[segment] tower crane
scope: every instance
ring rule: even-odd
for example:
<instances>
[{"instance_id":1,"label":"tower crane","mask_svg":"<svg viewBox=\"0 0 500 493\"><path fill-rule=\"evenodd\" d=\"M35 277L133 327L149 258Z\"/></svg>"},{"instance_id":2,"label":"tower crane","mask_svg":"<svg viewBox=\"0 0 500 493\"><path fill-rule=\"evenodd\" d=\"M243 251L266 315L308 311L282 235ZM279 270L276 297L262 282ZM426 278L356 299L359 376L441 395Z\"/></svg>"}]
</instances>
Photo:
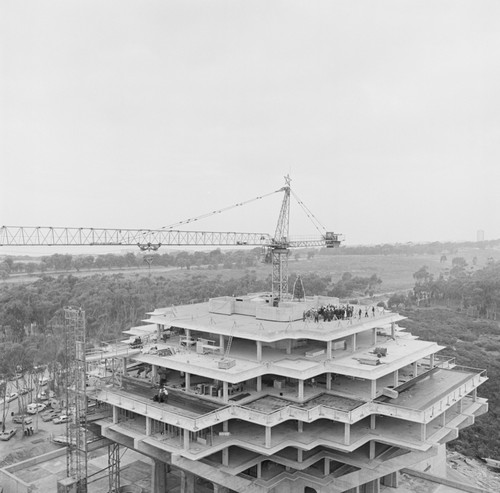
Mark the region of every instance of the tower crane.
<instances>
[{"instance_id":1,"label":"tower crane","mask_svg":"<svg viewBox=\"0 0 500 493\"><path fill-rule=\"evenodd\" d=\"M74 228L70 227L47 227L1 226L0 231L0 246L137 246L143 251L156 251L162 246L249 246L266 248L272 264L272 296L275 301L283 300L288 294L288 256L291 248L310 247L319 247L334 248L340 245L340 235L326 230L292 190L290 184L290 176L285 176L285 186L270 193L218 210L157 229ZM267 233L218 232L202 231L183 231L172 228L192 223L263 198L278 192L285 192L274 236ZM319 236L296 239L289 238L290 198L292 194L319 232Z\"/></svg>"}]
</instances>

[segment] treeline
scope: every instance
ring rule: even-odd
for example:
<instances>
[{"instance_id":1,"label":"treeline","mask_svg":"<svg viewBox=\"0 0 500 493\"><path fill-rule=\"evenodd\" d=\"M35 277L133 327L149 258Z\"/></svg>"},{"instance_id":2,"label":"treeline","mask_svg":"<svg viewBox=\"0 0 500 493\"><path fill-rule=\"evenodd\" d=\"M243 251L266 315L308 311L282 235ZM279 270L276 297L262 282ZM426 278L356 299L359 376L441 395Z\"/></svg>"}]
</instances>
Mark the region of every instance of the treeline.
<instances>
[{"instance_id":1,"label":"treeline","mask_svg":"<svg viewBox=\"0 0 500 493\"><path fill-rule=\"evenodd\" d=\"M96 275L81 277L69 275L51 276L46 275L30 284L5 284L0 287L0 338L20 342L30 334L30 326L36 333L49 333L51 321L58 310L66 306L82 307L86 312L88 340L111 340L121 335L121 331L140 323L146 313L160 307L205 301L212 297L243 294L250 292L269 291L272 278L259 279L253 270L247 269L242 277L225 279L222 273L207 274L202 271L193 271L180 278L173 279L163 275L150 277L136 275L135 279L122 274ZM383 282L375 275L365 278L345 273L338 282L332 282L331 276L322 276L315 273L300 276L306 295L327 295L341 297L353 296L376 289ZM297 275L291 274L289 282L291 292L296 284Z\"/></svg>"},{"instance_id":2,"label":"treeline","mask_svg":"<svg viewBox=\"0 0 500 493\"><path fill-rule=\"evenodd\" d=\"M192 252L183 251L167 253L150 253L146 255L138 253L90 255L55 254L32 260L24 258L6 257L0 264L0 279L7 279L11 274L22 273L32 274L39 273L80 271L134 268L142 268L148 265L145 261L150 261L152 266L187 268L205 266L210 269L225 268L241 268L253 266L260 259L262 250L259 248L249 250L230 250L224 251L217 249L207 252L200 251Z\"/></svg>"},{"instance_id":3,"label":"treeline","mask_svg":"<svg viewBox=\"0 0 500 493\"><path fill-rule=\"evenodd\" d=\"M487 249L500 246L500 239L492 240L477 242L441 242L419 243L404 243L351 246L343 246L339 248L329 249L324 248L320 250L320 255L428 255L457 254L459 250L472 248Z\"/></svg>"},{"instance_id":4,"label":"treeline","mask_svg":"<svg viewBox=\"0 0 500 493\"><path fill-rule=\"evenodd\" d=\"M409 307L415 305L422 306L441 305L454 306L475 316L485 318L500 319L500 296L500 262L491 262L481 269L471 270L465 260L461 257L452 259L452 268L445 274L440 274L437 278L429 272L428 266L423 266L414 274L415 284L414 289L406 293L399 293L392 295L388 302L390 307Z\"/></svg>"}]
</instances>

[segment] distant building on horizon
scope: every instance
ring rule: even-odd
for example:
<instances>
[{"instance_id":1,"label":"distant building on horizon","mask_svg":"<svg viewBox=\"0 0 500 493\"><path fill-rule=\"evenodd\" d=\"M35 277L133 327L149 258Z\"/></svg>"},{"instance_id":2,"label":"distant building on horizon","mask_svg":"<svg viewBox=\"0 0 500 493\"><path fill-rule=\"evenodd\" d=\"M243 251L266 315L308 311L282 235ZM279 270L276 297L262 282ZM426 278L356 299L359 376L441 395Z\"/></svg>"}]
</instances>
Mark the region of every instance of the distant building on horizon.
<instances>
[{"instance_id":1,"label":"distant building on horizon","mask_svg":"<svg viewBox=\"0 0 500 493\"><path fill-rule=\"evenodd\" d=\"M484 241L484 236L485 238L484 231L485 230L477 230L477 237L476 241L479 242Z\"/></svg>"}]
</instances>

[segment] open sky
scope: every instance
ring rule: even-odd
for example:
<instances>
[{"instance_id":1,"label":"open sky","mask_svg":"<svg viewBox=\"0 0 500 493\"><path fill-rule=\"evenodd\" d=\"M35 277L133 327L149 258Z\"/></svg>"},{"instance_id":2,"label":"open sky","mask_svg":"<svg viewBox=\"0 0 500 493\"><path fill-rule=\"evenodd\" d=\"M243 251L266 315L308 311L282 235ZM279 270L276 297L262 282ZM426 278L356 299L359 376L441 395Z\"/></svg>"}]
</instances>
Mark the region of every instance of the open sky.
<instances>
[{"instance_id":1,"label":"open sky","mask_svg":"<svg viewBox=\"0 0 500 493\"><path fill-rule=\"evenodd\" d=\"M293 190L328 230L344 233L346 245L420 241L475 240L477 229L483 229L487 240L500 238L500 29L500 2L493 0L448 1L358 0L316 1L230 0L3 0L0 4L0 225L158 228L279 189L289 172ZM274 232L282 195L278 194L196 224L195 230ZM316 231L297 204L292 202L290 235L312 234Z\"/></svg>"}]
</instances>

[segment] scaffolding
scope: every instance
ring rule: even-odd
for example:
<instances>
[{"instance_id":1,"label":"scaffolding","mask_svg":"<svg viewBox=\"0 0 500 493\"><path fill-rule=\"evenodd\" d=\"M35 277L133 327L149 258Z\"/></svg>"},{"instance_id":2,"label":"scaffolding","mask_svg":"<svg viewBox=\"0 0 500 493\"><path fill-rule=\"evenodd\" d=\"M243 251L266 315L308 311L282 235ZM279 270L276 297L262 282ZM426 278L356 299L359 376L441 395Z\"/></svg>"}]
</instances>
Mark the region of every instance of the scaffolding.
<instances>
[{"instance_id":1,"label":"scaffolding","mask_svg":"<svg viewBox=\"0 0 500 493\"><path fill-rule=\"evenodd\" d=\"M64 312L66 355L67 362L66 369L66 415L70 417L66 424L68 443L66 458L67 472L67 477L76 479L77 493L87 493L87 478L88 474L87 467L87 407L86 384L85 313L81 308L65 307Z\"/></svg>"}]
</instances>

